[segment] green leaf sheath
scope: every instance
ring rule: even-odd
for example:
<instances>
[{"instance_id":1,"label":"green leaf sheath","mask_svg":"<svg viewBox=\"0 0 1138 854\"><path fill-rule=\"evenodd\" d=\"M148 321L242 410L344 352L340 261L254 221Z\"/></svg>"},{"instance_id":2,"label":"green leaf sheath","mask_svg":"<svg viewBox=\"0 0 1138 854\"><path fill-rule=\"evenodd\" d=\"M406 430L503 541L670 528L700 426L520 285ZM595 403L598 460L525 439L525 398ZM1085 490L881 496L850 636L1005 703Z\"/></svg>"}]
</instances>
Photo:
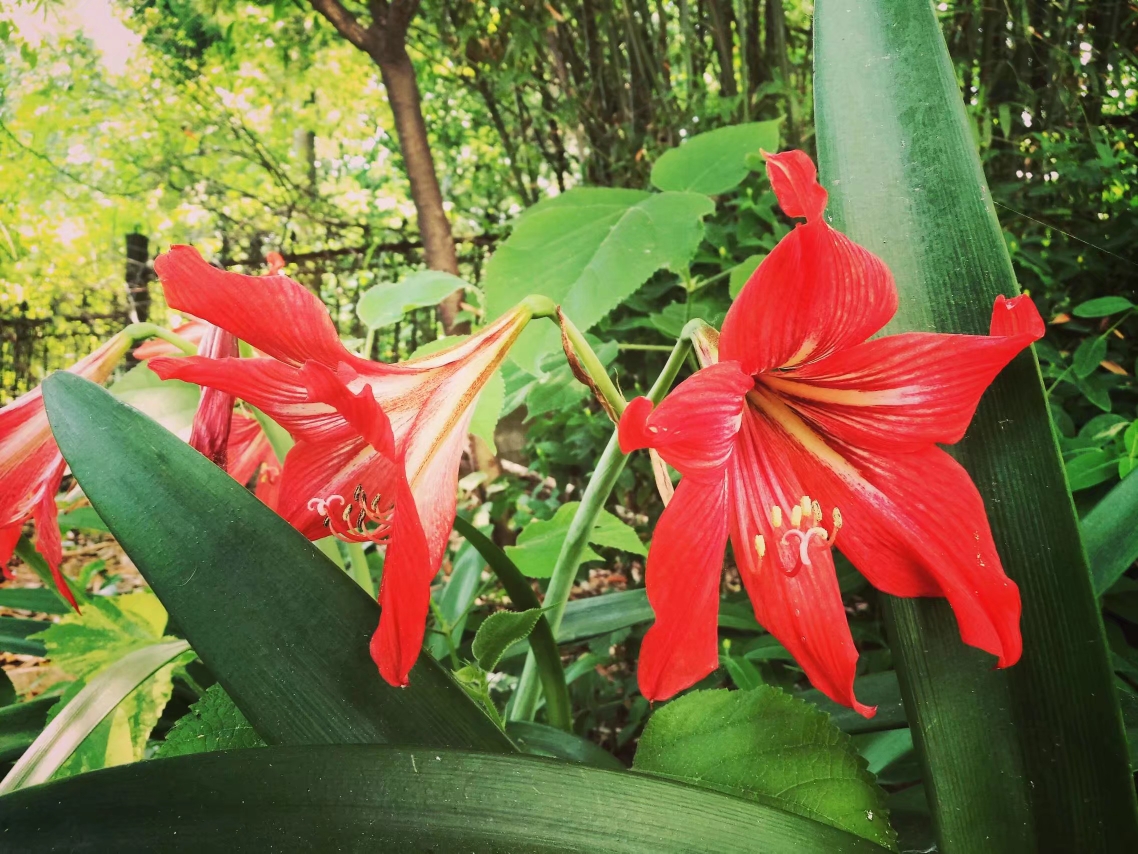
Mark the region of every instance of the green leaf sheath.
<instances>
[{"instance_id":1,"label":"green leaf sheath","mask_svg":"<svg viewBox=\"0 0 1138 854\"><path fill-rule=\"evenodd\" d=\"M458 852L526 854L533 852L604 852L612 854L869 854L884 849L841 830L771 807L669 781L538 758L500 756L443 750L346 745L266 748L163 759L92 773L15 793L0 801L0 827L6 852L69 850L177 852L223 851Z\"/></svg>"},{"instance_id":2,"label":"green leaf sheath","mask_svg":"<svg viewBox=\"0 0 1138 854\"><path fill-rule=\"evenodd\" d=\"M480 554L497 576L516 607L528 611L538 610L540 616L535 622L529 637L531 650L537 664L542 687L547 697L547 714L551 723L559 729L570 730L572 722L572 709L553 628L544 614L540 614L541 604L526 579L506 554L468 521L458 515L455 521L455 528Z\"/></svg>"},{"instance_id":3,"label":"green leaf sheath","mask_svg":"<svg viewBox=\"0 0 1138 854\"><path fill-rule=\"evenodd\" d=\"M963 646L951 610L943 600L893 600L889 609L893 652L943 852L1138 851L1138 821L1123 732L1097 606L1033 354L1025 352L1004 371L984 397L966 439L953 449L983 495L1004 567L1022 591L1024 654L1017 666L994 672L990 656ZM1018 290L977 156L953 70L931 5L925 0L819 0L815 16L815 92L819 159L834 225L884 259L897 279L901 308L889 330L987 333L995 296Z\"/></svg>"},{"instance_id":4,"label":"green leaf sheath","mask_svg":"<svg viewBox=\"0 0 1138 854\"><path fill-rule=\"evenodd\" d=\"M63 371L44 382L44 397L55 438L85 493L168 610L171 618L258 732L270 744L393 742L510 751L508 739L427 654L421 656L405 689L392 688L380 679L367 647L378 620L378 605L302 536L235 481L179 439L95 385Z\"/></svg>"}]
</instances>

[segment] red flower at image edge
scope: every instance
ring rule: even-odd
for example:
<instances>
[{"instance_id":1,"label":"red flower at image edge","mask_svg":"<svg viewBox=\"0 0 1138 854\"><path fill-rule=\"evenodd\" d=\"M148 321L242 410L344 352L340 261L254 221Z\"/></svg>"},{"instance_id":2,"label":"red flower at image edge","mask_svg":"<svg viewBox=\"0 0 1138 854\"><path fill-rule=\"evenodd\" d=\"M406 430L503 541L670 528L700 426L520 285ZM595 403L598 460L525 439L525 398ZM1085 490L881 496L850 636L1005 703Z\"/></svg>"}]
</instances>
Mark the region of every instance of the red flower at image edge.
<instances>
[{"instance_id":1,"label":"red flower at image edge","mask_svg":"<svg viewBox=\"0 0 1138 854\"><path fill-rule=\"evenodd\" d=\"M346 541L371 542L387 546L380 592L381 619L370 649L382 676L391 684L404 685L422 647L432 580L441 563L455 515L457 474L476 397L532 314L521 305L473 336L441 352L398 364L377 363L354 355L343 346L326 308L315 295L284 275L248 276L212 268L193 248L178 245L154 261L170 307L219 326L265 355L243 359L154 358L149 365L161 378L175 378L214 388L241 398L275 420L297 440L283 464L275 510L311 540L332 534Z\"/></svg>"},{"instance_id":2,"label":"red flower at image edge","mask_svg":"<svg viewBox=\"0 0 1138 854\"><path fill-rule=\"evenodd\" d=\"M653 448L683 476L653 535L645 581L656 618L642 645L639 673L640 690L651 700L667 699L717 668L717 614L721 568L728 538L758 621L786 647L814 685L829 697L870 717L875 710L856 701L853 688L857 654L849 629L830 550L836 544L875 588L893 595L947 597L966 643L996 655L999 668L1016 663L1022 650L1019 589L1003 572L980 496L964 469L936 445L960 441L984 391L1007 362L1045 332L1042 320L1029 298L996 299L989 336L908 333L867 340L893 317L898 294L884 262L824 223L827 192L817 183L814 165L802 151L767 156L767 171L785 214L806 219L780 242L748 281L726 317L718 343L718 359L679 385L654 411L646 397L632 401L619 422L621 449Z\"/></svg>"},{"instance_id":3,"label":"red flower at image edge","mask_svg":"<svg viewBox=\"0 0 1138 854\"><path fill-rule=\"evenodd\" d=\"M59 590L75 608L76 602L61 573L62 545L55 500L66 466L51 432L40 388L36 388L0 409L0 565L6 577L10 577L7 565L15 549L26 521L34 520L37 550L46 561ZM71 367L68 371L100 384L109 377L130 346L130 339L121 332Z\"/></svg>"}]
</instances>

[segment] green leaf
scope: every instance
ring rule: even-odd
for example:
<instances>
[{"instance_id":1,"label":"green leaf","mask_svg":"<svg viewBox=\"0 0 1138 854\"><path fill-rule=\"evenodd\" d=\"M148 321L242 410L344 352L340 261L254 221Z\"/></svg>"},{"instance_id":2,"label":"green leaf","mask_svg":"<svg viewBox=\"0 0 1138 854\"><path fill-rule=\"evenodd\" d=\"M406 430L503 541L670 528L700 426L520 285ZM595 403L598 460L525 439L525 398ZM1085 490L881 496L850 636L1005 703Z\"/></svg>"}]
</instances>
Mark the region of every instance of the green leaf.
<instances>
[{"instance_id":1,"label":"green leaf","mask_svg":"<svg viewBox=\"0 0 1138 854\"><path fill-rule=\"evenodd\" d=\"M167 620L167 614L160 601L149 591L139 591L132 594L114 597L92 596L79 613L71 612L56 623L50 625L39 635L53 663L74 679L80 680L102 669L135 649L150 646L162 639Z\"/></svg>"},{"instance_id":2,"label":"green leaf","mask_svg":"<svg viewBox=\"0 0 1138 854\"><path fill-rule=\"evenodd\" d=\"M573 851L615 854L762 854L866 854L883 849L830 826L759 804L664 780L529 757L357 745L262 748L164 759L77 777L12 794L0 801L5 827L5 846L13 850L125 850L155 852L217 849L219 839L231 851L449 851L526 854Z\"/></svg>"},{"instance_id":3,"label":"green leaf","mask_svg":"<svg viewBox=\"0 0 1138 854\"><path fill-rule=\"evenodd\" d=\"M1089 559L1096 595L1102 596L1138 558L1138 476L1128 476L1106 494L1082 521L1082 536Z\"/></svg>"},{"instance_id":4,"label":"green leaf","mask_svg":"<svg viewBox=\"0 0 1138 854\"><path fill-rule=\"evenodd\" d=\"M500 371L496 371L489 379L478 395L469 426L469 433L484 440L491 453L496 454L495 431L502 412L506 393L505 384Z\"/></svg>"},{"instance_id":5,"label":"green leaf","mask_svg":"<svg viewBox=\"0 0 1138 854\"><path fill-rule=\"evenodd\" d=\"M109 533L109 530L93 508L84 506L58 516L58 522L62 531L77 529L98 533Z\"/></svg>"},{"instance_id":6,"label":"green leaf","mask_svg":"<svg viewBox=\"0 0 1138 854\"><path fill-rule=\"evenodd\" d=\"M867 733L905 727L907 722L897 675L893 670L858 677L855 684L857 696L861 702L878 708L873 718L866 718L848 707L834 702L816 689L810 689L797 695L829 714L834 724L844 731L851 734Z\"/></svg>"},{"instance_id":7,"label":"green leaf","mask_svg":"<svg viewBox=\"0 0 1138 854\"><path fill-rule=\"evenodd\" d=\"M151 678L189 650L189 644L180 640L169 640L135 649L88 680L76 694L66 701L0 784L0 795L50 780L108 716L118 711L117 707ZM124 719L121 726L126 728L129 742L132 722ZM127 762L133 760L121 754L117 757ZM158 692L169 694L163 685ZM157 712L165 703L163 698Z\"/></svg>"},{"instance_id":8,"label":"green leaf","mask_svg":"<svg viewBox=\"0 0 1138 854\"><path fill-rule=\"evenodd\" d=\"M517 545L505 548L506 553L524 575L538 578L549 577L578 506L580 502L569 502L560 506L551 520L533 520L518 534ZM588 542L598 545L615 548L643 556L647 555L647 550L634 531L608 511L601 511ZM586 548L580 563L601 558L591 549Z\"/></svg>"},{"instance_id":9,"label":"green leaf","mask_svg":"<svg viewBox=\"0 0 1138 854\"><path fill-rule=\"evenodd\" d=\"M766 258L766 254L750 255L741 263L732 268L729 279L729 294L732 299L736 298L760 264Z\"/></svg>"},{"instance_id":10,"label":"green leaf","mask_svg":"<svg viewBox=\"0 0 1138 854\"><path fill-rule=\"evenodd\" d=\"M381 283L366 290L359 299L356 310L359 318L365 326L374 329L397 323L407 311L436 305L456 290L466 289L471 286L461 278L445 272L430 270L414 272L397 283Z\"/></svg>"},{"instance_id":11,"label":"green leaf","mask_svg":"<svg viewBox=\"0 0 1138 854\"><path fill-rule=\"evenodd\" d=\"M209 688L201 698L190 707L190 712L175 723L159 749L158 754L161 758L214 751L266 746L264 742L221 686L216 684Z\"/></svg>"},{"instance_id":12,"label":"green leaf","mask_svg":"<svg viewBox=\"0 0 1138 854\"><path fill-rule=\"evenodd\" d=\"M487 563L470 543L464 543L458 550L453 561L452 569L442 593L437 598L436 606L446 624L451 627L450 641L457 648L461 643L468 615L481 583L482 572ZM445 635L436 632L428 634L427 646L436 659L443 659L448 653L450 648Z\"/></svg>"},{"instance_id":13,"label":"green leaf","mask_svg":"<svg viewBox=\"0 0 1138 854\"><path fill-rule=\"evenodd\" d=\"M65 614L71 611L70 607L53 591L45 588L18 588L6 587L0 589L0 607L49 614Z\"/></svg>"},{"instance_id":14,"label":"green leaf","mask_svg":"<svg viewBox=\"0 0 1138 854\"><path fill-rule=\"evenodd\" d=\"M536 377L524 371L512 363L506 363L501 370L506 384L506 397L502 410L508 414L524 404L529 419L548 412L560 412L590 397L591 393L587 387L575 378L563 354L559 351L542 361L542 374ZM607 367L614 361L619 351L619 345L614 341L601 342L586 332L585 337L603 365Z\"/></svg>"},{"instance_id":15,"label":"green leaf","mask_svg":"<svg viewBox=\"0 0 1138 854\"><path fill-rule=\"evenodd\" d=\"M410 688L394 688L381 681L367 648L378 619L378 605L288 524L198 452L94 385L64 371L44 382L44 397L53 432L80 485L192 645L257 731L269 743L340 743L393 741L509 751L507 739L428 655L422 656L410 676Z\"/></svg>"},{"instance_id":16,"label":"green leaf","mask_svg":"<svg viewBox=\"0 0 1138 854\"><path fill-rule=\"evenodd\" d=\"M1129 310L1135 307L1129 299L1117 296L1108 296L1093 299L1084 302L1075 307L1072 312L1076 317L1087 318L1099 318Z\"/></svg>"},{"instance_id":17,"label":"green leaf","mask_svg":"<svg viewBox=\"0 0 1138 854\"><path fill-rule=\"evenodd\" d=\"M983 496L1005 571L1020 586L1024 656L1015 666L995 671L991 657L962 643L957 622L943 599L887 600L891 646L943 853L1002 852L1138 850L1138 814L1102 627L1035 359L1028 352L1013 360L985 394L964 440L952 448ZM1018 293L1007 249L985 183L955 75L932 5L922 0L822 0L815 5L815 109L821 180L830 193L829 215L835 226L886 261L898 284L901 308L887 330L987 333L994 299Z\"/></svg>"},{"instance_id":18,"label":"green leaf","mask_svg":"<svg viewBox=\"0 0 1138 854\"><path fill-rule=\"evenodd\" d=\"M643 589L610 593L567 602L558 634L558 643L565 644L608 633L654 619L654 613Z\"/></svg>"},{"instance_id":19,"label":"green leaf","mask_svg":"<svg viewBox=\"0 0 1138 854\"><path fill-rule=\"evenodd\" d=\"M634 769L679 779L781 808L842 829L894 849L896 836L889 824L884 792L877 787L848 735L833 726L825 714L777 689L762 684L746 691L709 690L691 692L655 711L644 730L634 760Z\"/></svg>"},{"instance_id":20,"label":"green leaf","mask_svg":"<svg viewBox=\"0 0 1138 854\"><path fill-rule=\"evenodd\" d=\"M162 380L144 363L133 368L109 387L110 392L119 399L141 411L171 432L184 438L188 439L200 397L200 388L196 385L176 380Z\"/></svg>"},{"instance_id":21,"label":"green leaf","mask_svg":"<svg viewBox=\"0 0 1138 854\"><path fill-rule=\"evenodd\" d=\"M599 746L580 736L543 724L526 721L510 721L506 727L506 732L524 752L533 755L546 756L601 768L624 771L624 767L618 759Z\"/></svg>"},{"instance_id":22,"label":"green leaf","mask_svg":"<svg viewBox=\"0 0 1138 854\"><path fill-rule=\"evenodd\" d=\"M0 651L24 655L42 656L46 655L43 643L33 637L53 624L43 621L11 617L0 617Z\"/></svg>"},{"instance_id":23,"label":"green leaf","mask_svg":"<svg viewBox=\"0 0 1138 854\"><path fill-rule=\"evenodd\" d=\"M666 191L686 191L715 195L730 191L740 184L751 171L746 162L746 156L763 150L773 152L778 150L780 120L748 123L721 128L694 136L679 146L664 153L653 166L650 180L655 187Z\"/></svg>"},{"instance_id":24,"label":"green leaf","mask_svg":"<svg viewBox=\"0 0 1138 854\"><path fill-rule=\"evenodd\" d=\"M1080 378L1084 378L1090 375L1107 356L1107 340L1099 335L1098 337L1084 339L1075 350L1072 361L1073 372Z\"/></svg>"},{"instance_id":25,"label":"green leaf","mask_svg":"<svg viewBox=\"0 0 1138 854\"><path fill-rule=\"evenodd\" d=\"M495 668L506 649L515 643L528 637L541 616L541 609L531 609L522 612L504 611L493 614L484 621L479 628L472 643L472 651L482 669L489 671Z\"/></svg>"},{"instance_id":26,"label":"green leaf","mask_svg":"<svg viewBox=\"0 0 1138 854\"><path fill-rule=\"evenodd\" d=\"M1115 477L1117 468L1117 455L1100 449L1092 449L1076 455L1065 464L1070 487L1073 492L1091 487Z\"/></svg>"},{"instance_id":27,"label":"green leaf","mask_svg":"<svg viewBox=\"0 0 1138 854\"><path fill-rule=\"evenodd\" d=\"M714 211L714 204L705 194L668 192L655 194L623 189L577 188L532 206L517 222L509 238L500 245L487 265L483 281L489 317L501 314L530 294L541 294L558 303L581 330L587 330L638 289L655 271L666 267L677 273L686 269L703 236L703 218ZM561 349L560 334L554 323L530 324L511 351L511 357L528 372L538 375L541 357Z\"/></svg>"}]
</instances>

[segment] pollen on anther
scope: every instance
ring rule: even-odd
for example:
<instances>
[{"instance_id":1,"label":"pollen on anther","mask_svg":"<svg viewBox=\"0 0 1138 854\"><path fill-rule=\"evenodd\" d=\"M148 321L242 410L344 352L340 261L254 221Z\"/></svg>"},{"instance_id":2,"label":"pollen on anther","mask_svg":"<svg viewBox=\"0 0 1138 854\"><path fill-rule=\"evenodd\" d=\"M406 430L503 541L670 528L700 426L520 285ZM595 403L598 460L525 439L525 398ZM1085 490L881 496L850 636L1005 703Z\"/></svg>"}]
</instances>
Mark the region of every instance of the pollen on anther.
<instances>
[{"instance_id":1,"label":"pollen on anther","mask_svg":"<svg viewBox=\"0 0 1138 854\"><path fill-rule=\"evenodd\" d=\"M800 500L801 511L803 516L806 516L810 514L812 509L812 503L809 496L803 495Z\"/></svg>"},{"instance_id":2,"label":"pollen on anther","mask_svg":"<svg viewBox=\"0 0 1138 854\"><path fill-rule=\"evenodd\" d=\"M812 514L815 520L821 520L823 516L822 509L819 501L813 500L811 506Z\"/></svg>"},{"instance_id":3,"label":"pollen on anther","mask_svg":"<svg viewBox=\"0 0 1138 854\"><path fill-rule=\"evenodd\" d=\"M782 525L782 508L776 505L771 507L771 521L773 527L778 528Z\"/></svg>"},{"instance_id":4,"label":"pollen on anther","mask_svg":"<svg viewBox=\"0 0 1138 854\"><path fill-rule=\"evenodd\" d=\"M757 554L760 559L764 558L766 552L765 539L763 535L756 535L754 539L754 543Z\"/></svg>"},{"instance_id":5,"label":"pollen on anther","mask_svg":"<svg viewBox=\"0 0 1138 854\"><path fill-rule=\"evenodd\" d=\"M839 509L835 507L832 511L833 524L835 533L842 525L842 515Z\"/></svg>"},{"instance_id":6,"label":"pollen on anther","mask_svg":"<svg viewBox=\"0 0 1138 854\"><path fill-rule=\"evenodd\" d=\"M803 512L801 505L795 505L791 512L791 526L795 528L799 527L802 522Z\"/></svg>"}]
</instances>

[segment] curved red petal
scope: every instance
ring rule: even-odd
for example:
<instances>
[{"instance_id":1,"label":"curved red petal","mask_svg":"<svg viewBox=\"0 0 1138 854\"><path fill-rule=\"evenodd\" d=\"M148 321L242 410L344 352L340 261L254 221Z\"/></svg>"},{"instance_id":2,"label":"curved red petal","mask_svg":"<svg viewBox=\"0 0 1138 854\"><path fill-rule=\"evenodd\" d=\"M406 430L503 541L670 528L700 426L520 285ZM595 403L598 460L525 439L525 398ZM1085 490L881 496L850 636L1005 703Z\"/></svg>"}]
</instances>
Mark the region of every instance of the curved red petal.
<instances>
[{"instance_id":1,"label":"curved red petal","mask_svg":"<svg viewBox=\"0 0 1138 854\"><path fill-rule=\"evenodd\" d=\"M58 590L76 611L80 610L69 585L61 572L62 554L61 534L58 523L58 510L55 500L66 465L61 458L54 470L48 475L43 484L39 499L33 513L35 525L35 543L36 549L46 561Z\"/></svg>"},{"instance_id":2,"label":"curved red petal","mask_svg":"<svg viewBox=\"0 0 1138 854\"><path fill-rule=\"evenodd\" d=\"M809 221L822 219L828 198L827 191L817 182L815 165L806 153L798 150L776 153L761 152L766 162L766 170L773 189L785 214L791 217L804 217Z\"/></svg>"},{"instance_id":3,"label":"curved red petal","mask_svg":"<svg viewBox=\"0 0 1138 854\"><path fill-rule=\"evenodd\" d=\"M963 437L983 393L1009 361L1043 334L1043 321L1031 302L1022 296L1010 311L1002 297L997 303L992 336L921 333L909 333L881 338L850 348L784 374L763 376L763 382L790 402L793 407L826 434L867 450L891 454L936 443L953 444Z\"/></svg>"},{"instance_id":4,"label":"curved red petal","mask_svg":"<svg viewBox=\"0 0 1138 854\"><path fill-rule=\"evenodd\" d=\"M380 454L391 456L395 451L394 437L390 420L376 400L368 386L354 394L334 372L317 362L307 362L298 373L307 390L309 401L333 407L347 422L362 437Z\"/></svg>"},{"instance_id":5,"label":"curved red petal","mask_svg":"<svg viewBox=\"0 0 1138 854\"><path fill-rule=\"evenodd\" d=\"M385 557L379 600L381 611L379 625L370 643L370 651L382 677L390 684L398 687L408 685L408 675L421 651L430 597L430 586L434 571L430 570L427 542L420 522L416 505L405 477L401 474L397 481L392 533Z\"/></svg>"},{"instance_id":6,"label":"curved red petal","mask_svg":"<svg viewBox=\"0 0 1138 854\"><path fill-rule=\"evenodd\" d=\"M720 579L727 536L727 489L722 476L717 484L682 479L655 530L647 562L646 581L647 591L656 619L643 640L638 666L638 682L642 694L651 701L667 699L701 679L718 667L717 621Z\"/></svg>"},{"instance_id":7,"label":"curved red petal","mask_svg":"<svg viewBox=\"0 0 1138 854\"><path fill-rule=\"evenodd\" d=\"M753 378L742 372L736 362L722 362L699 370L671 391L661 404L653 410L647 398L634 399L622 416L618 433L624 451L646 447L655 448L664 459L686 477L718 479L730 455L733 441L738 430L746 394L753 386Z\"/></svg>"},{"instance_id":8,"label":"curved red petal","mask_svg":"<svg viewBox=\"0 0 1138 854\"><path fill-rule=\"evenodd\" d=\"M1023 650L1019 627L1021 605L1017 586L1003 572L981 497L964 469L936 446L894 455L875 453L821 437L785 404L770 394L756 396L764 412L792 441L786 455L803 485L816 498L840 509L843 522L836 544L876 588L899 596L944 595L954 610L965 642L996 655L1000 667L1015 663Z\"/></svg>"},{"instance_id":9,"label":"curved red petal","mask_svg":"<svg viewBox=\"0 0 1138 854\"><path fill-rule=\"evenodd\" d=\"M876 709L856 700L854 685L858 655L849 629L832 558L825 540L816 533L803 538L791 512L808 493L789 464L792 457L800 452L783 432L750 408L745 412L734 456L728 469L731 509L730 533L735 559L759 622L781 642L804 670L811 683L830 698L870 718ZM774 506L779 508L777 517L771 514ZM810 562L800 559L805 550ZM800 535L792 538L790 530Z\"/></svg>"},{"instance_id":10,"label":"curved red petal","mask_svg":"<svg viewBox=\"0 0 1138 854\"><path fill-rule=\"evenodd\" d=\"M227 456L234 401L233 394L214 388L208 388L203 391L192 425L189 444L225 471L227 468ZM232 334L212 324L202 339L198 352L202 357L212 359L228 359L238 356L238 341Z\"/></svg>"},{"instance_id":11,"label":"curved red petal","mask_svg":"<svg viewBox=\"0 0 1138 854\"><path fill-rule=\"evenodd\" d=\"M229 474L242 485L246 485L259 468L263 468L262 475L267 469L279 474L281 464L266 434L257 419L235 410L232 415L230 433L227 451ZM259 488L264 477L258 480Z\"/></svg>"},{"instance_id":12,"label":"curved red petal","mask_svg":"<svg viewBox=\"0 0 1138 854\"><path fill-rule=\"evenodd\" d=\"M890 320L897 309L897 294L891 273L881 260L820 220L798 226L779 242L773 251L764 259L731 306L723 325L719 342L720 359L738 361L748 374L802 365L867 340Z\"/></svg>"},{"instance_id":13,"label":"curved red petal","mask_svg":"<svg viewBox=\"0 0 1138 854\"><path fill-rule=\"evenodd\" d=\"M333 368L341 361L352 363L360 361L343 347L329 313L319 298L298 283L284 275L250 276L221 270L207 263L193 247L175 246L155 260L154 267L163 285L169 306L220 326L270 356L298 366L310 358Z\"/></svg>"},{"instance_id":14,"label":"curved red petal","mask_svg":"<svg viewBox=\"0 0 1138 854\"><path fill-rule=\"evenodd\" d=\"M15 576L8 566L22 533L23 523L17 522L4 526L0 526L0 574L6 579L11 579Z\"/></svg>"}]
</instances>

